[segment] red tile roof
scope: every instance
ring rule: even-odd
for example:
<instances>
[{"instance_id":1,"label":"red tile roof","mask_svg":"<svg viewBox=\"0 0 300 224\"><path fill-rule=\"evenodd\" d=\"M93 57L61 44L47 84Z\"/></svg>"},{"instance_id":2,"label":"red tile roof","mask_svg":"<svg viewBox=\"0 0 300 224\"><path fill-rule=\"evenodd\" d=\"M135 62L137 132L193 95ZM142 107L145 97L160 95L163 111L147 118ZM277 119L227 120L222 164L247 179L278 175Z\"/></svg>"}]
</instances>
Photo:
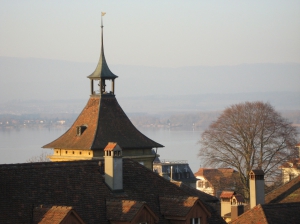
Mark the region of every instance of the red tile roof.
<instances>
[{"instance_id":1,"label":"red tile roof","mask_svg":"<svg viewBox=\"0 0 300 224\"><path fill-rule=\"evenodd\" d=\"M202 199L202 201L209 202L219 202L219 199L216 197L206 193L198 190L194 188L189 186L190 185L185 184L182 182L176 181L171 182L176 185L181 188L181 189L187 193L192 194L194 196L196 196Z\"/></svg>"},{"instance_id":2,"label":"red tile roof","mask_svg":"<svg viewBox=\"0 0 300 224\"><path fill-rule=\"evenodd\" d=\"M290 203L274 204L270 204L258 205L239 216L237 219L231 221L231 224L282 224L284 223L295 224L299 223L300 217L300 202L296 202L298 203Z\"/></svg>"},{"instance_id":3,"label":"red tile roof","mask_svg":"<svg viewBox=\"0 0 300 224\"><path fill-rule=\"evenodd\" d=\"M300 169L300 158L296 158L294 159L293 159L287 162L283 163L280 167L281 168L293 168Z\"/></svg>"},{"instance_id":4,"label":"red tile roof","mask_svg":"<svg viewBox=\"0 0 300 224\"><path fill-rule=\"evenodd\" d=\"M158 221L158 217L152 212L146 204L146 202L133 201L129 200L119 200L113 199L115 200L108 200L106 201L107 209L107 219L111 221L132 222L142 209L143 209L147 210L148 214L152 216L154 220Z\"/></svg>"},{"instance_id":5,"label":"red tile roof","mask_svg":"<svg viewBox=\"0 0 300 224\"><path fill-rule=\"evenodd\" d=\"M226 223L223 218L219 215L220 213L220 204L218 198L215 197L198 190L187 185L183 183L179 182L175 181L177 182L171 182L173 183L180 187L181 189L182 190L189 195L197 197L201 199L201 201L203 201L205 205L209 210L209 211L212 215L209 219L209 223L211 224L215 224Z\"/></svg>"},{"instance_id":6,"label":"red tile roof","mask_svg":"<svg viewBox=\"0 0 300 224\"><path fill-rule=\"evenodd\" d=\"M104 149L104 151L112 151L117 145L117 143L111 142L110 141Z\"/></svg>"},{"instance_id":7,"label":"red tile roof","mask_svg":"<svg viewBox=\"0 0 300 224\"><path fill-rule=\"evenodd\" d=\"M231 168L221 168L215 169L205 168L201 168L194 174L196 178L200 176L204 177L213 187L221 189L225 189L239 183L239 179L237 175L239 173L238 172Z\"/></svg>"},{"instance_id":8,"label":"red tile roof","mask_svg":"<svg viewBox=\"0 0 300 224\"><path fill-rule=\"evenodd\" d=\"M199 168L199 170L195 173L194 174L197 178L197 176L201 176L205 177L208 181L215 181L213 180L219 179L223 177L228 178L228 177L232 177L233 174L237 172L234 169L230 168L220 168L216 169L204 168Z\"/></svg>"},{"instance_id":9,"label":"red tile roof","mask_svg":"<svg viewBox=\"0 0 300 224\"><path fill-rule=\"evenodd\" d=\"M44 204L62 206L72 206L84 222L91 223L109 223L106 217L106 211L107 207L105 201L117 199L144 202L158 218L160 223L166 222L159 208L159 197L173 197L194 196L194 192L190 193L171 183L137 162L129 159L123 159L123 192L112 192L106 184L103 176L100 171L99 160L66 162L36 163L0 165L0 223L29 223L32 219L32 207ZM209 223L222 223L222 219L214 210L211 206L205 204L205 206L213 216L208 219ZM104 164L103 159L100 163Z\"/></svg>"},{"instance_id":10,"label":"red tile roof","mask_svg":"<svg viewBox=\"0 0 300 224\"><path fill-rule=\"evenodd\" d=\"M100 96L92 95L87 104L83 110L69 130L57 139L42 147L46 148L81 149L103 150L108 143L109 142L117 142L123 150L130 149L143 149L148 148L163 147L162 145L148 138L135 128L118 103L114 95L104 95ZM81 135L77 135L77 126L85 126L86 128Z\"/></svg>"},{"instance_id":11,"label":"red tile roof","mask_svg":"<svg viewBox=\"0 0 300 224\"><path fill-rule=\"evenodd\" d=\"M281 203L296 202L300 202L300 176L297 176L297 177L293 179L285 184L272 191L265 196L265 203Z\"/></svg>"},{"instance_id":12,"label":"red tile roof","mask_svg":"<svg viewBox=\"0 0 300 224\"><path fill-rule=\"evenodd\" d=\"M232 196L236 193L233 191L222 191L221 196L220 194L220 198L232 198Z\"/></svg>"},{"instance_id":13,"label":"red tile roof","mask_svg":"<svg viewBox=\"0 0 300 224\"><path fill-rule=\"evenodd\" d=\"M68 216L72 215L76 217L77 222L75 223L84 223L81 219L76 213L73 209L72 207L64 206L55 206L49 207L42 206L34 208L33 213L33 223L52 224L59 224L66 220Z\"/></svg>"},{"instance_id":14,"label":"red tile roof","mask_svg":"<svg viewBox=\"0 0 300 224\"><path fill-rule=\"evenodd\" d=\"M203 206L202 204L197 197L181 196L183 197L159 197L160 205L160 209L162 214L167 217L186 217L194 205L198 202ZM203 207L205 212L209 215L211 214Z\"/></svg>"}]
</instances>

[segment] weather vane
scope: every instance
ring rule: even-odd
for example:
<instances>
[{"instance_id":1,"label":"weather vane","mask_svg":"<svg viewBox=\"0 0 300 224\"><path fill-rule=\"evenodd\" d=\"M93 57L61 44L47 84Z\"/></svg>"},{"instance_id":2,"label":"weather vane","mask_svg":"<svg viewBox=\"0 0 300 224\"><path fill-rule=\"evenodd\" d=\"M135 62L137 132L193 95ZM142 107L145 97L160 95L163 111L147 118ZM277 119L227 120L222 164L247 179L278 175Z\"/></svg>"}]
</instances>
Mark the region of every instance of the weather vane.
<instances>
[{"instance_id":1,"label":"weather vane","mask_svg":"<svg viewBox=\"0 0 300 224\"><path fill-rule=\"evenodd\" d=\"M101 12L101 28L103 28L103 21L102 17L105 16L106 12Z\"/></svg>"}]
</instances>

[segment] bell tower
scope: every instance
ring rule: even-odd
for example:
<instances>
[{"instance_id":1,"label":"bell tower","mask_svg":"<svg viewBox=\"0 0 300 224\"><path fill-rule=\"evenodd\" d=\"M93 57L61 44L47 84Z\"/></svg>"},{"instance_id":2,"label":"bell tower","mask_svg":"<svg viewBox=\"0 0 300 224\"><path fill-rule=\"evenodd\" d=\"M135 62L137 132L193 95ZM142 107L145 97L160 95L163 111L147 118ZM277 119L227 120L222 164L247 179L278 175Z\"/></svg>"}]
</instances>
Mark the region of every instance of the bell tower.
<instances>
[{"instance_id":1,"label":"bell tower","mask_svg":"<svg viewBox=\"0 0 300 224\"><path fill-rule=\"evenodd\" d=\"M119 104L115 96L115 80L118 76L112 73L107 64L104 53L103 36L103 17L105 13L102 13L101 20L101 48L100 57L96 68L92 74L87 76L90 80L90 96L88 102L71 127L65 133L55 140L43 146L43 148L52 148L54 153L48 158L52 161L90 160L95 159L101 159L105 156L108 161L111 159L117 165L120 157L116 156L104 155L104 150L109 142L117 142L122 151L123 158L130 158L142 164L152 170L154 160L156 156L157 149L164 146L150 139L139 131L132 123ZM111 80L111 89L107 84ZM154 149L156 147L156 153Z\"/></svg>"},{"instance_id":2,"label":"bell tower","mask_svg":"<svg viewBox=\"0 0 300 224\"><path fill-rule=\"evenodd\" d=\"M117 76L111 72L107 64L104 53L103 34L103 17L106 13L102 13L101 18L101 48L100 57L96 68L94 72L90 75L87 77L90 79L91 85L90 90L91 88L91 95L97 95L110 94L114 95L115 89L115 79L119 76ZM108 80L111 80L111 90L107 93L106 85ZM99 90L95 90L94 85L94 81L96 82L98 81Z\"/></svg>"}]
</instances>

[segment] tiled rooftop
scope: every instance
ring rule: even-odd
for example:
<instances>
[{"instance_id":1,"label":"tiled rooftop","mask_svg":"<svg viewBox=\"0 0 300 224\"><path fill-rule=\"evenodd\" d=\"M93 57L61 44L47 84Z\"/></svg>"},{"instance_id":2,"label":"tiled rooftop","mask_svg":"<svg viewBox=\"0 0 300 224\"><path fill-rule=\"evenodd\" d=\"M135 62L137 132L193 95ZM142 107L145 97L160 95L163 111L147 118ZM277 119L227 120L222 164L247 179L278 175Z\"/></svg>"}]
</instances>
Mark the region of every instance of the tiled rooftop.
<instances>
[{"instance_id":1,"label":"tiled rooftop","mask_svg":"<svg viewBox=\"0 0 300 224\"><path fill-rule=\"evenodd\" d=\"M295 224L299 223L300 217L300 202L295 202L297 203L290 203L270 204L258 205L239 216L236 220L232 220L231 224L285 224L283 223Z\"/></svg>"},{"instance_id":2,"label":"tiled rooftop","mask_svg":"<svg viewBox=\"0 0 300 224\"><path fill-rule=\"evenodd\" d=\"M160 144L155 142L144 135L139 131L135 127L131 122L118 103L114 95L104 95L100 96L91 96L87 104L83 110L69 130L57 139L42 147L46 148L81 149L103 150L106 146L108 142L117 142L123 150L130 149L143 149L147 148L164 147ZM86 128L81 135L77 135L77 127L84 125Z\"/></svg>"},{"instance_id":3,"label":"tiled rooftop","mask_svg":"<svg viewBox=\"0 0 300 224\"><path fill-rule=\"evenodd\" d=\"M300 202L300 176L297 176L297 177L293 179L285 184L272 191L266 195L265 200L266 203L281 203L296 202Z\"/></svg>"},{"instance_id":4,"label":"tiled rooftop","mask_svg":"<svg viewBox=\"0 0 300 224\"><path fill-rule=\"evenodd\" d=\"M232 196L236 193L233 191L222 191L221 196L220 194L220 198L230 198L228 199L232 198Z\"/></svg>"},{"instance_id":5,"label":"tiled rooftop","mask_svg":"<svg viewBox=\"0 0 300 224\"><path fill-rule=\"evenodd\" d=\"M283 163L280 167L281 168L293 168L300 169L300 158L296 158L294 159L293 159L287 162Z\"/></svg>"},{"instance_id":6,"label":"tiled rooftop","mask_svg":"<svg viewBox=\"0 0 300 224\"><path fill-rule=\"evenodd\" d=\"M119 221L131 223L138 214L142 209L145 209L153 216L154 220L158 221L158 217L154 214L151 211L146 204L146 202L133 201L129 200L121 200L111 199L113 200L108 200L106 201L107 209L107 219L111 221Z\"/></svg>"},{"instance_id":7,"label":"tiled rooftop","mask_svg":"<svg viewBox=\"0 0 300 224\"><path fill-rule=\"evenodd\" d=\"M41 205L40 207L37 207L33 209L33 223L52 224L59 224L63 222L68 216L69 215L74 215L78 222L75 223L83 223L81 219L76 214L72 207L64 206L52 206L46 207Z\"/></svg>"},{"instance_id":8,"label":"tiled rooftop","mask_svg":"<svg viewBox=\"0 0 300 224\"><path fill-rule=\"evenodd\" d=\"M240 180L238 177L238 172L231 168L220 168L216 169L204 168L200 168L195 174L194 172L195 177L203 177L213 186L225 190L226 188L231 189L230 187L235 186L233 185L239 186Z\"/></svg>"},{"instance_id":9,"label":"tiled rooftop","mask_svg":"<svg viewBox=\"0 0 300 224\"><path fill-rule=\"evenodd\" d=\"M160 204L160 208L161 212L164 216L176 216L183 217L187 215L190 210L195 204L198 200L198 198L196 197L183 196L179 197L159 197Z\"/></svg>"},{"instance_id":10,"label":"tiled rooftop","mask_svg":"<svg viewBox=\"0 0 300 224\"><path fill-rule=\"evenodd\" d=\"M104 178L100 172L99 161L94 160L88 161L62 162L18 164L0 165L0 206L0 223L30 223L32 211L32 206L36 207L42 204L61 206L72 206L77 213L85 223L108 223L106 216L106 201L117 199L130 201L145 202L148 207L158 218L158 223L165 223L164 218L160 212L159 205L159 197L176 197L195 196L194 193L184 190L161 177L147 168L132 160L128 159L123 159L123 192L116 193L112 192L106 184ZM211 206L204 204L212 216L208 221L211 223L224 223L220 217ZM203 202L201 196L200 201Z\"/></svg>"}]
</instances>

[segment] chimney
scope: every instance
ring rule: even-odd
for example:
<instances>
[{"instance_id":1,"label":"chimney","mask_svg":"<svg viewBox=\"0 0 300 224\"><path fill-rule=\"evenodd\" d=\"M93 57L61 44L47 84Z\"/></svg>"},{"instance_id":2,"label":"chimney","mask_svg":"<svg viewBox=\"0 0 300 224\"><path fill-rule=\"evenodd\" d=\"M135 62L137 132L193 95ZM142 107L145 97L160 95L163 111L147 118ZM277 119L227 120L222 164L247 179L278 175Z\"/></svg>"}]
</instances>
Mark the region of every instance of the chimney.
<instances>
[{"instance_id":1,"label":"chimney","mask_svg":"<svg viewBox=\"0 0 300 224\"><path fill-rule=\"evenodd\" d=\"M122 154L122 150L120 146L116 143L112 142L109 142L107 146L105 147L104 152L105 173L105 183L114 191L122 191L123 189L123 167Z\"/></svg>"},{"instance_id":2,"label":"chimney","mask_svg":"<svg viewBox=\"0 0 300 224\"><path fill-rule=\"evenodd\" d=\"M298 158L300 158L300 144L299 142L296 146L298 149Z\"/></svg>"},{"instance_id":3,"label":"chimney","mask_svg":"<svg viewBox=\"0 0 300 224\"><path fill-rule=\"evenodd\" d=\"M221 204L221 216L224 218L225 215L231 212L231 199L234 194L235 196L235 192L233 191L222 191L221 196L220 194Z\"/></svg>"},{"instance_id":4,"label":"chimney","mask_svg":"<svg viewBox=\"0 0 300 224\"><path fill-rule=\"evenodd\" d=\"M231 221L235 220L237 217L244 213L244 205L242 204L235 204L237 205L232 205L231 208Z\"/></svg>"},{"instance_id":5,"label":"chimney","mask_svg":"<svg viewBox=\"0 0 300 224\"><path fill-rule=\"evenodd\" d=\"M235 220L237 217L244 213L244 200L243 196L239 194L236 194L232 196L231 201L231 221Z\"/></svg>"},{"instance_id":6,"label":"chimney","mask_svg":"<svg viewBox=\"0 0 300 224\"><path fill-rule=\"evenodd\" d=\"M250 188L250 209L251 209L257 205L259 204L263 204L265 203L264 184L264 172L261 170L253 170L249 172L250 178L249 182Z\"/></svg>"}]
</instances>

